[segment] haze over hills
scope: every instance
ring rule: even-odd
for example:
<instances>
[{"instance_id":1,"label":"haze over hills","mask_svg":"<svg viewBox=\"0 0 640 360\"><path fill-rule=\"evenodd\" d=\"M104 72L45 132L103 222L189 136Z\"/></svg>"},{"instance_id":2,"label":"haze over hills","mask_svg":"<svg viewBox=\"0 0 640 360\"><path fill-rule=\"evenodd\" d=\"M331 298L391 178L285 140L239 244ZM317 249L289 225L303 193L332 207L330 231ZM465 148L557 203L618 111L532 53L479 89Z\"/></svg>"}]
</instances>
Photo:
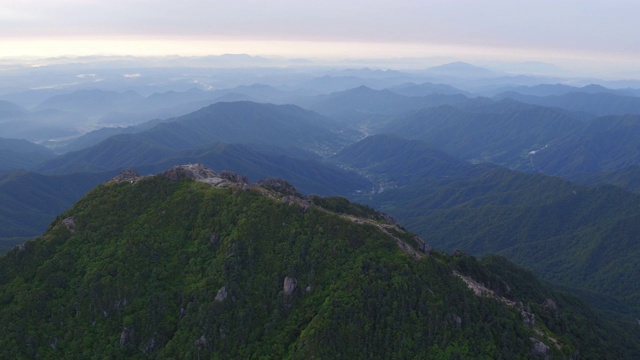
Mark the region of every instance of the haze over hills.
<instances>
[{"instance_id":1,"label":"haze over hills","mask_svg":"<svg viewBox=\"0 0 640 360\"><path fill-rule=\"evenodd\" d=\"M473 166L448 154L431 147L424 142L416 140L409 141L396 136L384 134L380 135L373 135L347 147L335 155L332 159L353 169L383 181L390 181L401 184L427 177L446 178L466 173L473 170Z\"/></svg>"},{"instance_id":2,"label":"haze over hills","mask_svg":"<svg viewBox=\"0 0 640 360\"><path fill-rule=\"evenodd\" d=\"M566 135L551 143L543 149L532 154L531 159L533 165L542 172L563 176L573 176L617 170L639 164L640 158L640 115L627 115L623 116L608 116L595 119L589 122L579 130Z\"/></svg>"},{"instance_id":3,"label":"haze over hills","mask_svg":"<svg viewBox=\"0 0 640 360\"><path fill-rule=\"evenodd\" d=\"M575 179L576 181L592 185L597 185L608 184L616 186L625 190L640 193L640 165L633 165L631 166L611 171L606 171L589 175L582 175Z\"/></svg>"},{"instance_id":4,"label":"haze over hills","mask_svg":"<svg viewBox=\"0 0 640 360\"><path fill-rule=\"evenodd\" d=\"M378 127L399 116L426 108L452 104L458 105L472 102L467 97L461 94L440 94L434 93L424 96L405 96L388 89L382 90L374 90L364 86L356 88L300 100L297 103L324 115L334 118L352 127L358 127L364 125Z\"/></svg>"},{"instance_id":5,"label":"haze over hills","mask_svg":"<svg viewBox=\"0 0 640 360\"><path fill-rule=\"evenodd\" d=\"M0 357L65 356L80 348L79 339L92 343L81 347L118 357L312 356L386 354L390 357L526 357L636 358L640 293L638 255L638 182L638 118L633 109L639 92L633 82L612 82L511 73L493 67L456 63L434 68L425 62L415 69L395 70L232 56L222 59L147 59L148 63L119 58L83 63L25 68L0 90L0 133L13 139L0 139L0 247L0 254L19 246L0 259L0 319L19 335L0 335ZM176 165L197 163L222 171L215 175L198 165L195 178L209 183L190 182L192 165L164 176L140 178L127 171L115 182L90 190L127 167L145 175L159 173ZM285 278L298 281L291 295L285 295ZM16 314L30 313L28 329ZM40 240L19 245L40 234L52 224ZM554 288L580 296L588 305ZM268 177L280 177L254 185L249 183ZM345 196L324 198L312 194ZM524 271L504 258L532 271Z\"/></svg>"},{"instance_id":6,"label":"haze over hills","mask_svg":"<svg viewBox=\"0 0 640 360\"><path fill-rule=\"evenodd\" d=\"M638 96L640 93L633 89L613 89L605 87L601 85L591 84L580 87L557 83L555 84L541 84L533 86L520 86L503 88L496 96L508 97L509 94L516 93L520 95L541 97L550 96L558 96L573 93L598 94L603 93L615 94L623 96Z\"/></svg>"},{"instance_id":7,"label":"haze over hills","mask_svg":"<svg viewBox=\"0 0 640 360\"><path fill-rule=\"evenodd\" d=\"M640 114L640 97L634 96L622 95L611 92L601 92L597 93L583 92L571 92L559 95L538 96L528 95L523 95L516 93L505 93L497 95L496 98L509 98L523 102L533 104L549 107L555 107L571 111L589 113L598 116L615 115L636 114Z\"/></svg>"},{"instance_id":8,"label":"haze over hills","mask_svg":"<svg viewBox=\"0 0 640 360\"><path fill-rule=\"evenodd\" d=\"M19 169L28 169L43 161L53 158L55 155L52 151L45 147L29 142L25 140L0 138L0 171L3 171Z\"/></svg>"},{"instance_id":9,"label":"haze over hills","mask_svg":"<svg viewBox=\"0 0 640 360\"><path fill-rule=\"evenodd\" d=\"M129 104L139 101L144 97L132 91L121 93L110 91L96 90L81 90L68 94L55 95L47 99L34 108L34 110L39 110L54 109L71 112L86 113L96 113L98 114L108 112L118 111L129 106Z\"/></svg>"},{"instance_id":10,"label":"haze over hills","mask_svg":"<svg viewBox=\"0 0 640 360\"><path fill-rule=\"evenodd\" d=\"M66 154L38 166L36 170L51 173L65 173L86 170L92 171L139 165L152 164L173 155L180 151L203 146L219 141L230 143L269 144L284 147L298 147L321 154L334 152L356 136L357 132L339 128L334 121L307 110L292 105L282 106L244 102L215 104L190 114L161 123L146 130L132 134L121 134L108 138L94 146Z\"/></svg>"},{"instance_id":11,"label":"haze over hills","mask_svg":"<svg viewBox=\"0 0 640 360\"><path fill-rule=\"evenodd\" d=\"M8 101L0 100L0 119L3 119L10 116L14 116L19 115L25 112L25 109L15 104Z\"/></svg>"},{"instance_id":12,"label":"haze over hills","mask_svg":"<svg viewBox=\"0 0 640 360\"><path fill-rule=\"evenodd\" d=\"M418 84L414 83L406 83L388 88L390 90L397 93L401 95L410 96L424 96L436 94L445 95L453 95L458 94L469 95L464 91L456 88L445 84L435 84L427 82Z\"/></svg>"},{"instance_id":13,"label":"haze over hills","mask_svg":"<svg viewBox=\"0 0 640 360\"><path fill-rule=\"evenodd\" d=\"M632 1L502 1L308 2L289 0L244 2L188 0L127 1L66 1L37 3L17 0L0 6L0 306L0 359L515 359L640 359L640 193L640 130L640 48L638 44L640 2Z\"/></svg>"},{"instance_id":14,"label":"haze over hills","mask_svg":"<svg viewBox=\"0 0 640 360\"><path fill-rule=\"evenodd\" d=\"M380 132L394 133L408 138L422 140L437 148L469 161L478 162L486 161L508 166L516 166L521 162L527 162L526 156L529 152L543 147L549 142L582 126L582 122L567 113L549 108L528 105L509 100L504 100L490 105L464 108L448 106L421 110L387 124Z\"/></svg>"}]
</instances>

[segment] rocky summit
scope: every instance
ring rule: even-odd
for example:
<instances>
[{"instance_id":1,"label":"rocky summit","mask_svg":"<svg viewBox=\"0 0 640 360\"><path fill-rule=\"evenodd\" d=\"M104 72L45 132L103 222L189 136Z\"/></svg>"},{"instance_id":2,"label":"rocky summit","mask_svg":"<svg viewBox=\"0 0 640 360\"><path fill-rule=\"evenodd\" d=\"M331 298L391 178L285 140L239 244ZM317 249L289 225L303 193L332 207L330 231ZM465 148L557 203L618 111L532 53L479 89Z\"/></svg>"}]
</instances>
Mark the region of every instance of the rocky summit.
<instances>
[{"instance_id":1,"label":"rocky summit","mask_svg":"<svg viewBox=\"0 0 640 360\"><path fill-rule=\"evenodd\" d=\"M611 329L575 297L555 291L535 279L531 274L496 256L480 261L461 252L449 256L435 250L383 214L342 198L305 197L283 180L267 180L250 185L243 176L191 164L174 167L159 175L141 177L129 171L96 188L53 222L46 233L0 258L0 322L6 331L0 331L0 358L178 358L182 359L275 358L309 359L314 358L376 359L407 358L632 358L633 353L622 343L628 339L610 338Z\"/></svg>"}]
</instances>

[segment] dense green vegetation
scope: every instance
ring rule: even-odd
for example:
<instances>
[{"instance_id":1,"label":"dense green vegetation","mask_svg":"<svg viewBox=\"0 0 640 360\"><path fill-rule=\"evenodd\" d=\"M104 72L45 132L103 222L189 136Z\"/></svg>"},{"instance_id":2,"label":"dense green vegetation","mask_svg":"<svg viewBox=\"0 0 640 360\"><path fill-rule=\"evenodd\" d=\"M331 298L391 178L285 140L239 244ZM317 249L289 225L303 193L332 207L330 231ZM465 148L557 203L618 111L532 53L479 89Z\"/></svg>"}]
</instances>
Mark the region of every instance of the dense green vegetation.
<instances>
[{"instance_id":1,"label":"dense green vegetation","mask_svg":"<svg viewBox=\"0 0 640 360\"><path fill-rule=\"evenodd\" d=\"M483 264L466 255L449 256L436 252L414 256L402 250L396 242L413 236L396 227L383 232L375 212L342 199L313 200L325 209L301 199L284 198L271 190L239 186L220 189L186 179L172 181L160 175L138 181L101 185L57 219L45 234L0 258L0 322L6 331L0 332L0 358L9 358L245 358L534 358L535 338L550 346L546 351L551 357L612 358L637 358L640 346L623 331L611 328L576 299L541 285L529 274L503 261ZM452 270L493 290L499 298L475 296ZM334 213L333 209L355 216L368 215L359 222ZM550 298L556 307L543 306Z\"/></svg>"},{"instance_id":2,"label":"dense green vegetation","mask_svg":"<svg viewBox=\"0 0 640 360\"><path fill-rule=\"evenodd\" d=\"M360 189L371 187L371 182L362 176L317 159L313 155L298 149L285 149L269 146L254 146L218 143L204 147L176 152L168 149L163 150L144 142L132 142L124 135L118 135L93 148L87 155L86 161L71 162L58 168L65 175L43 175L30 172L19 172L0 176L0 255L10 247L41 234L52 220L95 186L113 176L120 168L133 167L142 174L156 173L177 164L200 163L218 170L229 170L247 175L252 182L265 177L284 177L304 193L345 196ZM53 159L48 165L58 164L59 159Z\"/></svg>"},{"instance_id":3,"label":"dense green vegetation","mask_svg":"<svg viewBox=\"0 0 640 360\"><path fill-rule=\"evenodd\" d=\"M42 163L36 170L65 176L48 176L8 170L29 167L54 156L49 150L25 141L0 139L0 254L42 233L50 222L95 185L114 175L113 170L131 166L143 174L156 173L178 163L196 163L244 174L252 181L269 176L287 179L261 182L253 191L246 186L219 189L186 180L171 182L162 177L101 186L53 222L45 235L13 250L0 261L0 322L11 331L0 334L0 358L33 357L274 358L526 358L534 356L535 338L548 345L551 357L638 358L637 320L640 316L640 266L636 260L640 253L640 197L615 187L589 188L537 173L554 174L587 184L611 184L637 192L640 128L638 115L601 117L569 110L601 114L637 112L637 99L586 87L578 94L556 86L529 90L535 92L560 92L552 97L523 96L522 101L560 107L550 108L510 100L470 99L451 88L449 95L432 94L433 84L399 87L406 95L364 87L300 100L310 107L367 133L378 130L401 135L374 135L344 148L360 134L341 127L331 119L297 107L244 102L215 104L181 117L122 130L102 130L77 141L76 147L102 142ZM341 197L302 196L287 181L304 193L347 196L388 212L438 249L454 252L452 256L430 251L390 217ZM506 258L587 301L616 324L607 323L572 296L557 292L509 262ZM484 287L491 297L476 297L453 272ZM93 91L94 98L111 110L110 98ZM478 255L500 254L479 261L455 249ZM526 174L501 168L497 164L534 173ZM339 168L321 159L343 149L330 158ZM282 283L296 284L289 295ZM274 92L257 84L252 91Z\"/></svg>"},{"instance_id":4,"label":"dense green vegetation","mask_svg":"<svg viewBox=\"0 0 640 360\"><path fill-rule=\"evenodd\" d=\"M640 288L637 281L640 271L635 259L640 253L637 237L640 212L640 200L638 196L610 186L596 189L585 188L549 176L524 174L497 168L488 170L476 176L443 181L425 179L369 197L368 202L392 214L410 229L429 241L437 248L449 251L459 248L477 255L497 253L533 270L540 276L549 281L616 297L627 305L623 313L640 315ZM606 304L595 304L603 310L609 310Z\"/></svg>"},{"instance_id":5,"label":"dense green vegetation","mask_svg":"<svg viewBox=\"0 0 640 360\"><path fill-rule=\"evenodd\" d=\"M442 156L422 142L377 134L347 148L335 157L364 174L372 176L384 185L384 192L360 193L355 198L392 215L404 225L441 250L450 251L461 249L475 255L501 254L519 264L527 267L546 280L562 285L583 297L599 309L633 321L640 316L640 287L636 281L640 276L640 269L634 259L640 255L636 223L640 214L640 197L610 186L592 189L542 174L526 174L487 164L472 165Z\"/></svg>"}]
</instances>

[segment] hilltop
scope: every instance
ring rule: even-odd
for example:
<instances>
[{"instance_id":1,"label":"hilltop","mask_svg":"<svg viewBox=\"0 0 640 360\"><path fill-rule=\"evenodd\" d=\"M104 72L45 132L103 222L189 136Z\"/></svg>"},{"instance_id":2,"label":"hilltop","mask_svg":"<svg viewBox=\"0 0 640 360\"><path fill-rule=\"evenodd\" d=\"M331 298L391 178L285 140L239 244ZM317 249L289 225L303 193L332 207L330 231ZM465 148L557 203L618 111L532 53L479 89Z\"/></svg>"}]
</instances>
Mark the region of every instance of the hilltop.
<instances>
[{"instance_id":1,"label":"hilltop","mask_svg":"<svg viewBox=\"0 0 640 360\"><path fill-rule=\"evenodd\" d=\"M422 358L480 357L489 358L569 357L594 358L635 358L638 354L638 341L627 332L606 323L575 297L558 292L501 258L489 258L481 262L459 252L451 256L438 252L384 214L341 198L305 197L284 180L266 179L250 185L243 176L228 172L217 173L200 165L182 165L155 176L141 176L129 170L93 190L53 222L45 234L18 247L0 259L0 321L9 331L0 333L0 358L59 358L95 356L141 358Z\"/></svg>"}]
</instances>

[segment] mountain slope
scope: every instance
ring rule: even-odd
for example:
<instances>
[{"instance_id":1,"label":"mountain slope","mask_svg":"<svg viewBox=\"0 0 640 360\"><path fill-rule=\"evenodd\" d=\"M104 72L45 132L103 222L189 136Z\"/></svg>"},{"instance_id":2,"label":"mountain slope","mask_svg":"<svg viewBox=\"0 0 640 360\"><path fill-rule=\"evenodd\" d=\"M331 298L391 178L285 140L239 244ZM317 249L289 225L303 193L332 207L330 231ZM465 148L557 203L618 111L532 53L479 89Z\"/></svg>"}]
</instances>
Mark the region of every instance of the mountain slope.
<instances>
[{"instance_id":1,"label":"mountain slope","mask_svg":"<svg viewBox=\"0 0 640 360\"><path fill-rule=\"evenodd\" d=\"M501 102L484 106L461 109L446 106L422 110L388 124L381 132L396 134L411 139L418 139L460 158L476 162L486 161L509 166L526 162L526 156L530 151L537 150L556 138L568 134L584 124L562 111L505 100Z\"/></svg>"},{"instance_id":2,"label":"mountain slope","mask_svg":"<svg viewBox=\"0 0 640 360\"><path fill-rule=\"evenodd\" d=\"M403 139L387 135L375 135L343 149L335 158L380 184L373 193L357 193L352 197L391 214L439 248L449 251L460 249L478 255L500 253L529 268L545 279L571 287L574 292L585 295L601 309L628 316L635 313L639 316L640 288L633 279L640 277L640 270L633 259L640 255L634 222L640 214L640 197L609 186L593 189L541 174L525 174L488 164L470 165L435 151L420 141Z\"/></svg>"},{"instance_id":3,"label":"mountain slope","mask_svg":"<svg viewBox=\"0 0 640 360\"><path fill-rule=\"evenodd\" d=\"M631 166L615 170L580 176L576 177L574 181L596 186L606 184L617 186L625 190L637 193L640 193L640 164Z\"/></svg>"},{"instance_id":4,"label":"mountain slope","mask_svg":"<svg viewBox=\"0 0 640 360\"><path fill-rule=\"evenodd\" d=\"M80 90L65 94L55 95L47 99L37 106L35 110L55 109L64 111L81 113L94 114L92 115L128 108L135 105L144 98L142 96L132 91L121 93L113 91L108 91L96 89L90 90Z\"/></svg>"},{"instance_id":5,"label":"mountain slope","mask_svg":"<svg viewBox=\"0 0 640 360\"><path fill-rule=\"evenodd\" d=\"M8 101L0 100L0 122L6 118L15 116L20 115L26 112L27 111L23 108L13 103Z\"/></svg>"},{"instance_id":6,"label":"mountain slope","mask_svg":"<svg viewBox=\"0 0 640 360\"><path fill-rule=\"evenodd\" d=\"M413 83L406 83L388 88L390 90L401 95L408 96L416 97L421 96L427 96L433 94L452 95L459 94L466 95L466 92L446 84L436 84L427 82L419 84Z\"/></svg>"},{"instance_id":7,"label":"mountain slope","mask_svg":"<svg viewBox=\"0 0 640 360\"><path fill-rule=\"evenodd\" d=\"M45 235L0 258L0 322L11 331L0 332L1 358L83 356L179 358L370 358L485 357L578 356L586 358L631 358L637 354L637 340L601 321L577 300L541 285L520 270L499 262L488 263L495 269L510 270L506 279L529 278L526 283L509 284L472 258L420 252L414 237L370 210L365 217L336 213L297 196L287 184L271 180L252 187L233 174L216 174L204 168L189 166L172 169L163 176L140 178L131 173L90 193L56 221Z\"/></svg>"},{"instance_id":8,"label":"mountain slope","mask_svg":"<svg viewBox=\"0 0 640 360\"><path fill-rule=\"evenodd\" d=\"M67 173L75 171L98 171L130 166L155 164L184 150L193 149L213 144L219 141L230 143L276 145L283 148L295 147L321 154L333 153L346 144L353 134L349 132L340 132L334 128L335 124L332 120L292 105L282 105L260 104L249 102L236 102L232 103L217 103L192 113L132 134L118 134L88 148L65 154L41 165L36 170L47 173ZM132 131L141 130L133 127Z\"/></svg>"},{"instance_id":9,"label":"mountain slope","mask_svg":"<svg viewBox=\"0 0 640 360\"><path fill-rule=\"evenodd\" d=\"M28 169L39 163L52 158L55 157L54 153L45 147L35 144L25 140L0 138L0 171L20 169Z\"/></svg>"},{"instance_id":10,"label":"mountain slope","mask_svg":"<svg viewBox=\"0 0 640 360\"><path fill-rule=\"evenodd\" d=\"M626 305L618 313L628 317L640 315L640 287L635 280L640 276L640 268L634 259L640 254L640 245L635 224L640 216L640 197L610 186L594 189L579 186L556 178L540 175L523 174L495 167L473 175L439 181L424 179L365 198L368 203L391 214L437 247L449 251L460 249L476 255L495 253L503 254L513 261L532 270L544 279L571 287L614 297ZM601 310L612 310L600 303Z\"/></svg>"},{"instance_id":11,"label":"mountain slope","mask_svg":"<svg viewBox=\"0 0 640 360\"><path fill-rule=\"evenodd\" d=\"M640 164L640 115L627 115L623 116L610 116L594 119L578 130L560 138L539 151L530 155L530 161L536 168L544 173L568 177L616 170Z\"/></svg>"},{"instance_id":12,"label":"mountain slope","mask_svg":"<svg viewBox=\"0 0 640 360\"><path fill-rule=\"evenodd\" d=\"M599 116L634 114L640 114L640 97L630 96L626 96L607 92L595 93L573 92L560 95L542 96L523 95L511 92L511 93L500 94L496 98L501 99L506 97L523 102L543 106L560 108L571 111L584 112Z\"/></svg>"},{"instance_id":13,"label":"mountain slope","mask_svg":"<svg viewBox=\"0 0 640 360\"><path fill-rule=\"evenodd\" d=\"M373 117L378 122L383 122L395 116L434 106L460 104L470 100L462 94L432 94L420 97L404 96L390 90L374 90L365 86L361 86L356 88L315 97L300 103L302 106L352 125L356 125Z\"/></svg>"},{"instance_id":14,"label":"mountain slope","mask_svg":"<svg viewBox=\"0 0 640 360\"><path fill-rule=\"evenodd\" d=\"M80 174L75 174L63 176L49 176L28 172L21 171L9 174L0 178L0 253L4 253L9 248L41 234L59 213L63 212L95 186L111 177L114 173Z\"/></svg>"},{"instance_id":15,"label":"mountain slope","mask_svg":"<svg viewBox=\"0 0 640 360\"><path fill-rule=\"evenodd\" d=\"M0 180L0 241L5 244L5 248L20 243L41 233L57 214L65 210L89 190L122 168L132 167L145 174L158 172L177 164L190 163L201 163L207 166L244 173L252 180L268 177L283 178L292 183L304 193L313 193L321 195L347 195L361 189L366 189L372 186L370 181L355 173L344 170L298 150L272 147L254 147L245 145L220 143L192 150L175 151L138 141L131 141L128 135L113 137L109 142L96 147L74 162L65 162L65 167L57 167L63 175L44 175L22 172L3 176ZM54 165L56 161L50 161L49 166Z\"/></svg>"},{"instance_id":16,"label":"mountain slope","mask_svg":"<svg viewBox=\"0 0 640 360\"><path fill-rule=\"evenodd\" d=\"M167 137L145 133L116 135L90 148L66 154L42 164L35 169L44 173L67 174L79 172L101 172L131 167L152 173L182 163L202 163L208 166L245 173L253 179L272 176L285 178L306 193L316 193L324 195L346 194L370 186L366 179L318 159L317 155L296 149L290 149L271 146L214 143L192 149L179 149L180 143L177 136L167 133ZM175 142L171 148L169 135ZM183 138L187 144L190 139Z\"/></svg>"},{"instance_id":17,"label":"mountain slope","mask_svg":"<svg viewBox=\"0 0 640 360\"><path fill-rule=\"evenodd\" d=\"M181 152L166 160L152 165L135 167L144 173L156 173L175 165L187 163L200 163L208 167L223 169L244 174L251 180L256 180L267 177L278 177L284 179L293 184L305 194L334 195L347 195L361 189L370 188L371 182L359 175L318 159L312 158L303 153L301 157L296 157L295 149L283 149L277 148L255 147L237 144L225 144L219 143L215 145Z\"/></svg>"},{"instance_id":18,"label":"mountain slope","mask_svg":"<svg viewBox=\"0 0 640 360\"><path fill-rule=\"evenodd\" d=\"M418 140L408 140L392 135L380 134L370 136L358 142L347 147L334 156L332 160L345 165L360 172L384 181L389 181L401 184L427 177L434 178L445 178L466 173L474 167L441 151L437 150Z\"/></svg>"}]
</instances>

